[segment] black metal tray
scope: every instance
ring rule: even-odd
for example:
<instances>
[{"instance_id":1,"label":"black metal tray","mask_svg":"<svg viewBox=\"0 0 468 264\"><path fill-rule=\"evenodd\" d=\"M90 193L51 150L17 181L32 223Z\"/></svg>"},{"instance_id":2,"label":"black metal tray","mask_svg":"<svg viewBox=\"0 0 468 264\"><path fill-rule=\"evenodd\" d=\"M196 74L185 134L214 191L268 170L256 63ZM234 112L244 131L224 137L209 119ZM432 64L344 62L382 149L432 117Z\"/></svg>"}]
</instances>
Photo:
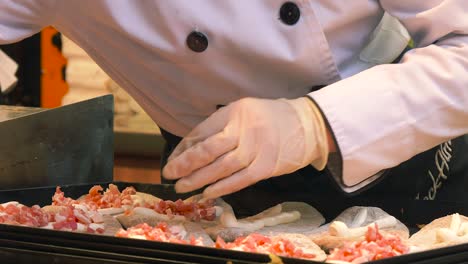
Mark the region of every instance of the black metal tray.
<instances>
[{"instance_id":1,"label":"black metal tray","mask_svg":"<svg viewBox=\"0 0 468 264\"><path fill-rule=\"evenodd\" d=\"M186 245L112 237L99 235L87 234L5 225L0 224L0 259L4 263L144 263L267 263L271 261L270 257L266 255ZM468 243L455 246L396 257L368 263L392 264L403 263L421 264L426 263L468 263ZM36 204L43 206L51 203L51 198L55 191L55 187L41 187L0 191L0 203L11 201L17 201L30 206ZM114 182L121 190L128 186L134 186L138 191L152 193L164 199L174 200L191 196L193 192L181 196L175 193L171 185ZM434 212L434 203L427 204L422 201L413 205L412 214L405 214L406 218L414 215L410 222L421 223L429 211ZM86 184L84 185L75 185L61 186L66 196L77 198L88 191L95 184ZM439 211L441 216L449 212L456 211L464 213L466 207L461 204L442 204ZM283 263L319 263L317 262L291 258L282 258ZM110 183L96 183L105 187ZM431 213L430 217L436 217Z\"/></svg>"}]
</instances>

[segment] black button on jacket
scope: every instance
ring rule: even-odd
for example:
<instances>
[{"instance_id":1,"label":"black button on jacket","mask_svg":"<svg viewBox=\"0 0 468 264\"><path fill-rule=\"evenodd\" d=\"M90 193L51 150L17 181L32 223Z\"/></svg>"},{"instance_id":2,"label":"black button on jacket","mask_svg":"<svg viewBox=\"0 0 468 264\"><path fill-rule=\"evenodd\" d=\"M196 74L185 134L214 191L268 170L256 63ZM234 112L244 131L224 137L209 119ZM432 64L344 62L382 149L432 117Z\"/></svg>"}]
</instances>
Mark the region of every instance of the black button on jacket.
<instances>
[{"instance_id":1,"label":"black button on jacket","mask_svg":"<svg viewBox=\"0 0 468 264\"><path fill-rule=\"evenodd\" d=\"M282 22L288 25L293 25L297 23L300 17L300 10L298 6L295 3L291 2L286 2L281 6L280 11L280 18Z\"/></svg>"},{"instance_id":2,"label":"black button on jacket","mask_svg":"<svg viewBox=\"0 0 468 264\"><path fill-rule=\"evenodd\" d=\"M206 36L202 33L197 31L193 31L187 36L186 43L187 45L192 51L197 52L202 52L206 50L208 46L208 40Z\"/></svg>"}]
</instances>

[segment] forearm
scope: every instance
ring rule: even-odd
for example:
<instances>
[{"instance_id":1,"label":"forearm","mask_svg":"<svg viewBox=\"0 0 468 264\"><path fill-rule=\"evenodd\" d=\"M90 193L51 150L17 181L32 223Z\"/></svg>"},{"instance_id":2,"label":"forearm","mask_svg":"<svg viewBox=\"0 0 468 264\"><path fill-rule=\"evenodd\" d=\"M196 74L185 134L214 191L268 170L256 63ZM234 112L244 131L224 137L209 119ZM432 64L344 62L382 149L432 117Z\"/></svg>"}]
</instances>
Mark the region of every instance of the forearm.
<instances>
[{"instance_id":1,"label":"forearm","mask_svg":"<svg viewBox=\"0 0 468 264\"><path fill-rule=\"evenodd\" d=\"M345 185L352 186L383 169L393 167L419 153L449 139L468 132L468 90L468 76L465 71L468 67L468 37L457 36L445 39L437 44L415 50L406 55L400 65L381 65L329 86L310 95L320 107L333 132L329 134L330 149L333 149L333 134L338 144L343 161L343 181Z\"/></svg>"},{"instance_id":2,"label":"forearm","mask_svg":"<svg viewBox=\"0 0 468 264\"><path fill-rule=\"evenodd\" d=\"M395 166L408 159L444 141L468 132L468 89L468 76L465 71L468 67L468 21L466 17L468 12L465 0L439 0L429 1L407 0L380 0L381 6L404 25L413 39L417 48L407 52L399 64L388 64L376 66L349 78L330 85L309 95L318 104L328 124L331 150L334 142L337 155L333 155L328 167L333 176L345 191L352 192L364 186L379 177L381 171Z\"/></svg>"}]
</instances>

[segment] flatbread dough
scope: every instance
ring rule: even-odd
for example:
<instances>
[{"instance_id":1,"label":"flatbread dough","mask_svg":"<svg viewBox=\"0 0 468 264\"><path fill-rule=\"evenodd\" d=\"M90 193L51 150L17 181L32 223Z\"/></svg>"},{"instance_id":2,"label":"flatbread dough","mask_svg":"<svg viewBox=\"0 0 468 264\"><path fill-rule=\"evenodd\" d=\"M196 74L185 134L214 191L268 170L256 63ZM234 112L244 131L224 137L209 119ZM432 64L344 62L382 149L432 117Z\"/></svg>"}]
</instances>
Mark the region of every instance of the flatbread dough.
<instances>
[{"instance_id":1,"label":"flatbread dough","mask_svg":"<svg viewBox=\"0 0 468 264\"><path fill-rule=\"evenodd\" d=\"M277 233L272 237L278 237L287 239L291 241L295 246L300 248L301 249L306 253L311 253L316 255L316 257L312 259L312 260L321 262L326 260L327 256L325 252L316 244L308 237L305 235L297 233Z\"/></svg>"},{"instance_id":2,"label":"flatbread dough","mask_svg":"<svg viewBox=\"0 0 468 264\"><path fill-rule=\"evenodd\" d=\"M136 192L136 194L132 195L131 196L132 200L134 205L138 205L153 204L160 202L162 199L150 194L142 192Z\"/></svg>"},{"instance_id":3,"label":"flatbread dough","mask_svg":"<svg viewBox=\"0 0 468 264\"><path fill-rule=\"evenodd\" d=\"M368 226L377 223L379 230L382 234L389 233L397 235L404 240L409 237L409 231L407 227L397 219L387 213L383 210L377 207L369 207L355 206L347 209L340 214L331 222L317 229L309 236L313 241L324 249L328 250L342 247L347 242L359 241L363 239ZM345 233L341 230L345 229Z\"/></svg>"},{"instance_id":4,"label":"flatbread dough","mask_svg":"<svg viewBox=\"0 0 468 264\"><path fill-rule=\"evenodd\" d=\"M56 214L61 211L64 207L65 206L48 205L46 206L45 206L41 208L44 212L52 214Z\"/></svg>"},{"instance_id":5,"label":"flatbread dough","mask_svg":"<svg viewBox=\"0 0 468 264\"><path fill-rule=\"evenodd\" d=\"M104 233L103 233L100 235L114 236L122 227L120 223L114 217L110 215L103 215Z\"/></svg>"},{"instance_id":6,"label":"flatbread dough","mask_svg":"<svg viewBox=\"0 0 468 264\"><path fill-rule=\"evenodd\" d=\"M265 235L271 236L282 233L293 233L308 234L325 222L324 218L314 207L302 202L286 202L270 208L256 215L238 220L233 213L232 208L226 203L222 205L223 209L223 213L220 217L219 223L215 226L206 228L207 233L215 240L218 235L226 241L233 241L236 237L245 236L253 232L256 232Z\"/></svg>"},{"instance_id":7,"label":"flatbread dough","mask_svg":"<svg viewBox=\"0 0 468 264\"><path fill-rule=\"evenodd\" d=\"M433 220L432 222L426 225L420 230L411 236L408 241L411 246L415 246L421 250L426 250L450 246L464 243L468 243L468 217L462 215L454 214Z\"/></svg>"},{"instance_id":8,"label":"flatbread dough","mask_svg":"<svg viewBox=\"0 0 468 264\"><path fill-rule=\"evenodd\" d=\"M158 213L152 209L148 208L140 207L136 207L127 214L122 214L115 216L120 223L123 227L128 228L134 226L138 224L145 223L152 226L156 225L160 222L181 222L185 221L185 217L180 215L173 215L171 218L167 215Z\"/></svg>"},{"instance_id":9,"label":"flatbread dough","mask_svg":"<svg viewBox=\"0 0 468 264\"><path fill-rule=\"evenodd\" d=\"M199 223L185 221L181 224L186 228L187 234L186 239L190 239L190 235L196 238L200 238L202 241L204 246L211 247L212 247L216 244L214 242L201 226Z\"/></svg>"}]
</instances>

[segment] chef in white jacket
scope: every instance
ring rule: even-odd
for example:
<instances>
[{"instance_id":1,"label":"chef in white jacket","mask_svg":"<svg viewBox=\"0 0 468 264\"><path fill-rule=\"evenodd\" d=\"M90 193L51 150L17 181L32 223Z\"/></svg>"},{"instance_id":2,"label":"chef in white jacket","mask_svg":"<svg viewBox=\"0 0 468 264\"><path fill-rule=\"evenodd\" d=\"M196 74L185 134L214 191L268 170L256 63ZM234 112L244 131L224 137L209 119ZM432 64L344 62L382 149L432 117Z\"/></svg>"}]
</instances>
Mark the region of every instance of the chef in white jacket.
<instances>
[{"instance_id":1,"label":"chef in white jacket","mask_svg":"<svg viewBox=\"0 0 468 264\"><path fill-rule=\"evenodd\" d=\"M144 0L1 0L0 5L0 43L5 44L21 40L51 25L81 46L112 78L132 95L163 130L166 138L172 139L171 154L163 172L165 178L177 181L175 187L178 192L188 192L204 187L205 197L218 197L239 191L257 183L301 177L299 182L317 190L326 189L322 184L323 170L345 192L355 192L383 178L382 173L432 149L432 154L410 167L422 175L411 175L407 170L395 176L389 175L384 179L411 187L415 182L426 181L426 189L413 189L414 198L435 199L445 183L450 183L450 164L455 158L454 139L468 132L468 2L464 0L318 0L314 1L300 0ZM407 31L380 25L384 13L402 24ZM407 32L415 47L391 65L407 44Z\"/></svg>"}]
</instances>

